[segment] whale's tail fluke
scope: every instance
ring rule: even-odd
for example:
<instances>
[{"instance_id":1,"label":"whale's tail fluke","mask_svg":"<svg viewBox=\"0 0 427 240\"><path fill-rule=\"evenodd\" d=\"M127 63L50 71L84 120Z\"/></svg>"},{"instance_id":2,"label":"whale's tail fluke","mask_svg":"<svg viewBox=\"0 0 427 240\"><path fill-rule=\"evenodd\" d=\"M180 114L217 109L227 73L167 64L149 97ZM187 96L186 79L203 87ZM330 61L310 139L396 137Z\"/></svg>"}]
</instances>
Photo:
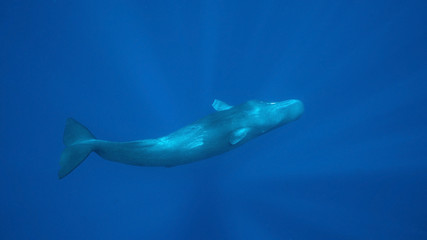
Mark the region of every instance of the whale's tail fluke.
<instances>
[{"instance_id":1,"label":"whale's tail fluke","mask_svg":"<svg viewBox=\"0 0 427 240\"><path fill-rule=\"evenodd\" d=\"M72 118L67 118L66 124L63 137L63 141L66 147L63 152L60 159L60 168L58 174L59 179L63 178L76 168L77 166L83 162L86 158L93 150L93 145L95 138L89 130L84 126Z\"/></svg>"}]
</instances>

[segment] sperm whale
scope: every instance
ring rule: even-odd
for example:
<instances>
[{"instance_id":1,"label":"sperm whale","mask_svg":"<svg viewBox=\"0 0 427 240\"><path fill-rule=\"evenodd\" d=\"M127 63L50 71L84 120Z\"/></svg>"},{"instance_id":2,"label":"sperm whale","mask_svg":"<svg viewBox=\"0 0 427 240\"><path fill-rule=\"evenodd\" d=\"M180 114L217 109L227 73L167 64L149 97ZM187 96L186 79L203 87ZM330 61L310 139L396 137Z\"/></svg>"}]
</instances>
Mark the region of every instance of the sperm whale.
<instances>
[{"instance_id":1,"label":"sperm whale","mask_svg":"<svg viewBox=\"0 0 427 240\"><path fill-rule=\"evenodd\" d=\"M299 118L304 111L303 103L299 100L293 99L277 102L267 102L256 100L251 100L239 105L232 106L222 101L215 99L212 106L217 111L168 135L154 139L148 139L125 142L115 142L96 139L88 129L72 118L67 119L63 137L65 148L60 158L60 168L57 175L61 180L84 161L91 152L95 152L104 159L132 165L145 166L159 166L170 167L185 164L204 159L220 154L235 148L258 136Z\"/></svg>"}]
</instances>

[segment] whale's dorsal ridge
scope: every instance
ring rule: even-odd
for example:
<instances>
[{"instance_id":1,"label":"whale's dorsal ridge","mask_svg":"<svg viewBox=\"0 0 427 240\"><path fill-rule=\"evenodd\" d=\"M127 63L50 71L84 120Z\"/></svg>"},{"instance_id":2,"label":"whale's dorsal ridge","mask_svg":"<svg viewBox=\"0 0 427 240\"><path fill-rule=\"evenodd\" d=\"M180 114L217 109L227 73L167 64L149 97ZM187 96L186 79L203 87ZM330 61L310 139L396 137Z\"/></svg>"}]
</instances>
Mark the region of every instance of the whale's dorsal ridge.
<instances>
[{"instance_id":1,"label":"whale's dorsal ridge","mask_svg":"<svg viewBox=\"0 0 427 240\"><path fill-rule=\"evenodd\" d=\"M245 138L247 134L250 130L250 128L239 128L241 129L234 130L231 134L229 138L229 140L230 144L234 145L240 142Z\"/></svg>"},{"instance_id":2,"label":"whale's dorsal ridge","mask_svg":"<svg viewBox=\"0 0 427 240\"><path fill-rule=\"evenodd\" d=\"M212 107L217 111L222 111L227 110L231 108L232 108L232 106L220 100L217 99L216 98L212 104Z\"/></svg>"}]
</instances>

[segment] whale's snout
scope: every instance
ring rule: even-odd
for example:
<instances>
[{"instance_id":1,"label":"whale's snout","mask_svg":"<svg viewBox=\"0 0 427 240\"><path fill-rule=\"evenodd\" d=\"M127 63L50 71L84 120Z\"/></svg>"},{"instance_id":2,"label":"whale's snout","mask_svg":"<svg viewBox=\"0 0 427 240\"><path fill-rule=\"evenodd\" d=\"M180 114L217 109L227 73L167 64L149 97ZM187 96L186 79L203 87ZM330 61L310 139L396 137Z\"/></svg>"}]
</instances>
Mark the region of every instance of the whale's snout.
<instances>
[{"instance_id":1,"label":"whale's snout","mask_svg":"<svg viewBox=\"0 0 427 240\"><path fill-rule=\"evenodd\" d=\"M283 118L284 123L285 123L296 120L297 119L302 115L304 111L304 107L303 103L299 100L295 99L291 99L289 100L283 101L278 103L279 109L278 107L279 112L282 112L284 119Z\"/></svg>"},{"instance_id":2,"label":"whale's snout","mask_svg":"<svg viewBox=\"0 0 427 240\"><path fill-rule=\"evenodd\" d=\"M290 116L291 114L295 121L297 119L303 114L304 110L304 103L303 105L302 101L295 99L291 99L292 103L290 105L289 110Z\"/></svg>"}]
</instances>

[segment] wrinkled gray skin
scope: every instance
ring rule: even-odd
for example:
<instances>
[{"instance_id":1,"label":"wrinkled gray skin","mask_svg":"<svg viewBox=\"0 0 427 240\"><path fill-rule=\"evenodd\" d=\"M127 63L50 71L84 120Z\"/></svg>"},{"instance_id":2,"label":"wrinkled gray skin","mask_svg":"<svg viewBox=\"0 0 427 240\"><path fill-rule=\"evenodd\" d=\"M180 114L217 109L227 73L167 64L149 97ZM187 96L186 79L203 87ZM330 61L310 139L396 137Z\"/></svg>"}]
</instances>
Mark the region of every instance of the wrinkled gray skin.
<instances>
[{"instance_id":1,"label":"wrinkled gray skin","mask_svg":"<svg viewBox=\"0 0 427 240\"><path fill-rule=\"evenodd\" d=\"M58 174L61 179L76 167L93 151L105 159L127 164L145 166L162 166L169 167L188 163L211 157L225 152L237 147L258 136L299 118L304 110L302 101L292 99L280 102L270 103L256 100L252 100L238 106L230 106L218 100L214 102L213 106L217 111L164 137L128 142L113 142L95 139L87 129L72 119L68 119L63 141L67 147L64 151L60 162L61 168Z\"/></svg>"}]
</instances>

